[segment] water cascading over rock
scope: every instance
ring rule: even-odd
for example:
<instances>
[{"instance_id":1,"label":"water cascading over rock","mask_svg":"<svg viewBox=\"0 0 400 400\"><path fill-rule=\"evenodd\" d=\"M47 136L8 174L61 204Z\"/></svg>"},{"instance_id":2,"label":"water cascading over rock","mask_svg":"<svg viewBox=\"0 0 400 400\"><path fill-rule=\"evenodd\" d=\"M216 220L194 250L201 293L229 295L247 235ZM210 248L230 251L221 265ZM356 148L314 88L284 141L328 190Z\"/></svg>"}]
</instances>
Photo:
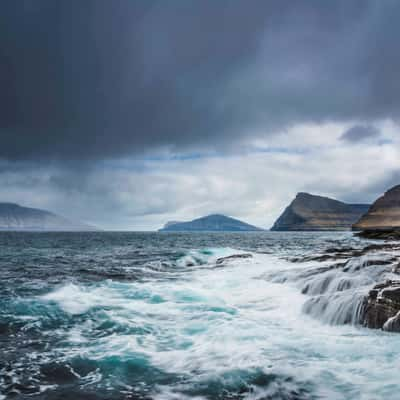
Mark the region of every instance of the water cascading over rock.
<instances>
[{"instance_id":1,"label":"water cascading over rock","mask_svg":"<svg viewBox=\"0 0 400 400\"><path fill-rule=\"evenodd\" d=\"M319 265L312 268L298 269L286 272L283 276L272 278L278 282L293 282L300 289L302 293L311 297L303 304L303 312L325 323L336 325L345 324L362 325L367 327L400 332L400 291L399 268L400 244L383 244L381 245L369 245L361 249L335 249L336 253L328 250L323 254L314 256L315 261L324 260L324 266ZM312 257L305 257L304 260L295 259L296 262L312 262ZM375 284L378 282L385 282L382 284Z\"/></svg>"}]
</instances>

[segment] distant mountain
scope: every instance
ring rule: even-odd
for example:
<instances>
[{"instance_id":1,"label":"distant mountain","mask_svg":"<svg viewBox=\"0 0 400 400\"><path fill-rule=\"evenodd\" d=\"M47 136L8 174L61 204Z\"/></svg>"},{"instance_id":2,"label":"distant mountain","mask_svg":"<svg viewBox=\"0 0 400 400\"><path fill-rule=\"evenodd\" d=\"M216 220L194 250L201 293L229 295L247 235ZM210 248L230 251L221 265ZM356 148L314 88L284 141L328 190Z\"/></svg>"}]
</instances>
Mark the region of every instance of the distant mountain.
<instances>
[{"instance_id":1,"label":"distant mountain","mask_svg":"<svg viewBox=\"0 0 400 400\"><path fill-rule=\"evenodd\" d=\"M368 211L370 205L362 204L347 204L330 198L304 193L298 193L296 197L277 220L271 229L273 231L327 231L334 230L338 231L345 230L350 230L352 226L362 215Z\"/></svg>"},{"instance_id":2,"label":"distant mountain","mask_svg":"<svg viewBox=\"0 0 400 400\"><path fill-rule=\"evenodd\" d=\"M400 185L397 185L389 190L382 196L376 200L367 213L360 218L353 226L353 230L372 231L389 231L393 230L400 231Z\"/></svg>"},{"instance_id":3,"label":"distant mountain","mask_svg":"<svg viewBox=\"0 0 400 400\"><path fill-rule=\"evenodd\" d=\"M187 222L168 223L162 228L158 231L261 231L262 229L233 218L218 214L214 214L203 217Z\"/></svg>"},{"instance_id":4,"label":"distant mountain","mask_svg":"<svg viewBox=\"0 0 400 400\"><path fill-rule=\"evenodd\" d=\"M162 229L165 229L173 225L180 224L184 222L182 221L168 221L163 227Z\"/></svg>"},{"instance_id":5,"label":"distant mountain","mask_svg":"<svg viewBox=\"0 0 400 400\"><path fill-rule=\"evenodd\" d=\"M74 222L48 211L32 208L25 207L12 203L0 203L0 230L16 230L49 231L82 231L95 230L95 228L84 224Z\"/></svg>"}]
</instances>

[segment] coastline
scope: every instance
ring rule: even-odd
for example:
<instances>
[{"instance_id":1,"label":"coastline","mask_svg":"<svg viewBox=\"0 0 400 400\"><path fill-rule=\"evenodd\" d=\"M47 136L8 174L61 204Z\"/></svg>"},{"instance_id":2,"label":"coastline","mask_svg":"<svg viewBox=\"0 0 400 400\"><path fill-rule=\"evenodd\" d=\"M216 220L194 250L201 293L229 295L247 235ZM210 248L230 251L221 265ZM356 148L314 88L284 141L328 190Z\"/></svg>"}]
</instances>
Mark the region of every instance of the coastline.
<instances>
[{"instance_id":1,"label":"coastline","mask_svg":"<svg viewBox=\"0 0 400 400\"><path fill-rule=\"evenodd\" d=\"M319 263L321 267L316 267L303 272L303 276L296 278L304 281L301 289L302 293L313 296L304 307L305 312L318 318L325 319L330 323L339 323L360 325L369 328L393 332L400 332L400 242L392 239L398 238L399 232L395 231L371 231L364 234L357 234L358 238L379 239L366 244L361 248L348 247L342 248L338 247L327 248L322 253L304 257L289 259L295 263ZM340 300L341 294L348 290L353 292L353 296L344 297ZM361 288L368 282L372 288L363 292ZM329 301L336 301L336 308L329 305Z\"/></svg>"}]
</instances>

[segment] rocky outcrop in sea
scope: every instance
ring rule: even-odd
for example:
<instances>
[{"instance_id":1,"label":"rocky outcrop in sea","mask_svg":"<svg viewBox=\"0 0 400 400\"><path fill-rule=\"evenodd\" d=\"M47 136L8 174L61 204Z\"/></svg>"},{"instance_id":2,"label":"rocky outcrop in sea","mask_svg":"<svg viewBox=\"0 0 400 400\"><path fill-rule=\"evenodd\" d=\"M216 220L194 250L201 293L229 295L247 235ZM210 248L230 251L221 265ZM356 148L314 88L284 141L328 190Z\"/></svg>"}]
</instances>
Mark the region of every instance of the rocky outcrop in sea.
<instances>
[{"instance_id":1,"label":"rocky outcrop in sea","mask_svg":"<svg viewBox=\"0 0 400 400\"><path fill-rule=\"evenodd\" d=\"M319 262L323 264L316 267L290 273L285 279L293 280L299 286L302 293L310 296L309 300L304 304L303 311L307 314L331 324L360 324L368 328L377 329L393 332L400 332L400 184L389 190L370 207L368 212L360 218L358 222L353 225L353 229L359 231L358 236L365 238L377 240L384 239L383 243L359 241L360 247L328 248L320 254L309 255L290 259L297 263ZM302 201L296 200L287 213L297 209L301 209L308 205L309 211L313 203L313 213L317 208L313 202L306 200L307 196L300 196ZM335 210L339 210L341 206L337 205ZM333 204L329 200L325 205Z\"/></svg>"},{"instance_id":2,"label":"rocky outcrop in sea","mask_svg":"<svg viewBox=\"0 0 400 400\"><path fill-rule=\"evenodd\" d=\"M398 280L388 280L382 283L378 284L369 292L364 314L364 325L370 328L381 329L387 331L400 332L400 279Z\"/></svg>"},{"instance_id":3,"label":"rocky outcrop in sea","mask_svg":"<svg viewBox=\"0 0 400 400\"><path fill-rule=\"evenodd\" d=\"M395 332L400 332L400 242L391 242L364 244L360 241L360 247L327 248L319 254L291 258L290 261L297 263L305 263L306 267L287 272L281 276L274 278L278 282L291 282L298 286L302 293L310 297L303 306L304 313L330 324L349 324L362 325L369 328ZM316 265L310 268L310 263Z\"/></svg>"}]
</instances>

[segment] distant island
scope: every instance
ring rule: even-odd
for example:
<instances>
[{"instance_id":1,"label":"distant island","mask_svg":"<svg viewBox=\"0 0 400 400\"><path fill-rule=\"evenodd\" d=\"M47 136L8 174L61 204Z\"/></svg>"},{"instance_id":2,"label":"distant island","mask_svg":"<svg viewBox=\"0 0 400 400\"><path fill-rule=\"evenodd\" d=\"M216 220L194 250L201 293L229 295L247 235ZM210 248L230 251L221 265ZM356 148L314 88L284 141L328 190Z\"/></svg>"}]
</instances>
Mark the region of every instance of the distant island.
<instances>
[{"instance_id":1,"label":"distant island","mask_svg":"<svg viewBox=\"0 0 400 400\"><path fill-rule=\"evenodd\" d=\"M213 214L207 216L195 219L191 221L185 222L181 222L171 221L166 223L163 228L159 229L159 231L229 231L233 232L242 231L262 231L263 229L257 227L246 223L234 218L229 217L224 215L217 214Z\"/></svg>"},{"instance_id":2,"label":"distant island","mask_svg":"<svg viewBox=\"0 0 400 400\"><path fill-rule=\"evenodd\" d=\"M370 205L366 204L348 204L334 199L300 192L276 221L271 229L273 231L338 231L351 230L352 226L368 211Z\"/></svg>"},{"instance_id":3,"label":"distant island","mask_svg":"<svg viewBox=\"0 0 400 400\"><path fill-rule=\"evenodd\" d=\"M82 223L71 221L63 217L48 211L34 208L24 207L14 203L1 202L0 205L0 231L53 231L91 231L97 229L93 227Z\"/></svg>"}]
</instances>

